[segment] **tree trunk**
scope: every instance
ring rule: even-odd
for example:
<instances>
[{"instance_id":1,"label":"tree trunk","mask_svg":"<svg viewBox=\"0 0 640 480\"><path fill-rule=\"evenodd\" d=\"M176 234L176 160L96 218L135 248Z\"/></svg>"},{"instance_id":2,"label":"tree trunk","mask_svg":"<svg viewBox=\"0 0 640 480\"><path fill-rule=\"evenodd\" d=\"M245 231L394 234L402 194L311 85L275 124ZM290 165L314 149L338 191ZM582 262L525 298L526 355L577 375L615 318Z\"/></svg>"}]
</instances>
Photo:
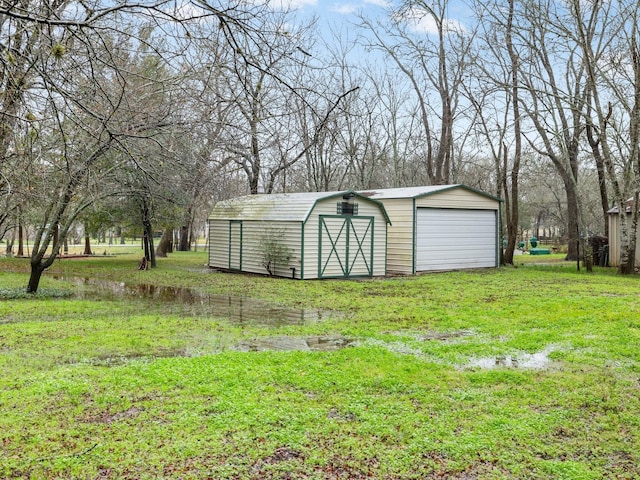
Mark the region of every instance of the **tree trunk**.
<instances>
[{"instance_id":1,"label":"tree trunk","mask_svg":"<svg viewBox=\"0 0 640 480\"><path fill-rule=\"evenodd\" d=\"M24 231L21 218L20 220L19 218L18 225L18 245L17 256L24 256Z\"/></svg>"},{"instance_id":2,"label":"tree trunk","mask_svg":"<svg viewBox=\"0 0 640 480\"><path fill-rule=\"evenodd\" d=\"M171 227L167 227L164 231L157 248L155 252L156 257L160 257L165 258L169 252L170 254L172 250L172 242L173 230Z\"/></svg>"},{"instance_id":3,"label":"tree trunk","mask_svg":"<svg viewBox=\"0 0 640 480\"><path fill-rule=\"evenodd\" d=\"M54 226L53 233L53 245L58 245L59 243L59 225L57 222ZM52 256L54 256L53 253Z\"/></svg>"},{"instance_id":4,"label":"tree trunk","mask_svg":"<svg viewBox=\"0 0 640 480\"><path fill-rule=\"evenodd\" d=\"M12 257L13 255L13 247L15 240L16 233L14 228L11 231L11 236L7 239L6 250L6 256L8 257Z\"/></svg>"},{"instance_id":5,"label":"tree trunk","mask_svg":"<svg viewBox=\"0 0 640 480\"><path fill-rule=\"evenodd\" d=\"M600 148L600 140L594 137L593 126L587 121L586 129L588 141L591 147L595 162L598 178L600 197L600 202L602 210L604 222L604 236L609 237L607 212L609 209L609 204L606 181L606 170L605 163Z\"/></svg>"},{"instance_id":6,"label":"tree trunk","mask_svg":"<svg viewBox=\"0 0 640 480\"><path fill-rule=\"evenodd\" d=\"M145 207L143 211L143 225L144 235L143 240L145 253L145 257L150 264L151 269L157 266L153 240L153 231L151 222L148 215L148 208Z\"/></svg>"},{"instance_id":7,"label":"tree trunk","mask_svg":"<svg viewBox=\"0 0 640 480\"><path fill-rule=\"evenodd\" d=\"M579 261L579 243L579 216L577 192L576 193L575 184L569 179L565 184L567 203L567 224L569 237L567 254L565 259L568 261Z\"/></svg>"},{"instance_id":8,"label":"tree trunk","mask_svg":"<svg viewBox=\"0 0 640 480\"><path fill-rule=\"evenodd\" d=\"M178 251L188 251L190 250L189 239L189 228L188 224L186 225L181 226L180 231L180 241L178 249Z\"/></svg>"},{"instance_id":9,"label":"tree trunk","mask_svg":"<svg viewBox=\"0 0 640 480\"><path fill-rule=\"evenodd\" d=\"M146 229L145 229L143 234L142 241L142 246L144 250L144 258L148 261L150 258L150 252L148 235Z\"/></svg>"},{"instance_id":10,"label":"tree trunk","mask_svg":"<svg viewBox=\"0 0 640 480\"><path fill-rule=\"evenodd\" d=\"M31 272L29 280L27 287L27 293L31 293L35 294L39 287L40 280L43 273L47 267L40 261L31 260Z\"/></svg>"},{"instance_id":11,"label":"tree trunk","mask_svg":"<svg viewBox=\"0 0 640 480\"><path fill-rule=\"evenodd\" d=\"M85 228L84 243L84 252L82 252L86 255L92 255L91 245L90 241L90 237Z\"/></svg>"}]
</instances>

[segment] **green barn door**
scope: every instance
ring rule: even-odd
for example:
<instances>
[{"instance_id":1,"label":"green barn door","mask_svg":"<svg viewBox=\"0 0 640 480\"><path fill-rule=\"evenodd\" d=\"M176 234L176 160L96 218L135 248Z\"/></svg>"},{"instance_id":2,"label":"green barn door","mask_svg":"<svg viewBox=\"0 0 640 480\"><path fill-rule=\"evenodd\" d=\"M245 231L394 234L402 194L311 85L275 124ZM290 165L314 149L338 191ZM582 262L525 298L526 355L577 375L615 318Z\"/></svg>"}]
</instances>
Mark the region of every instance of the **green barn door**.
<instances>
[{"instance_id":1,"label":"green barn door","mask_svg":"<svg viewBox=\"0 0 640 480\"><path fill-rule=\"evenodd\" d=\"M373 276L374 224L374 217L320 216L319 235L319 263L318 278L361 276Z\"/></svg>"},{"instance_id":2,"label":"green barn door","mask_svg":"<svg viewBox=\"0 0 640 480\"><path fill-rule=\"evenodd\" d=\"M242 270L242 221L235 221L231 220L229 224L229 270Z\"/></svg>"}]
</instances>

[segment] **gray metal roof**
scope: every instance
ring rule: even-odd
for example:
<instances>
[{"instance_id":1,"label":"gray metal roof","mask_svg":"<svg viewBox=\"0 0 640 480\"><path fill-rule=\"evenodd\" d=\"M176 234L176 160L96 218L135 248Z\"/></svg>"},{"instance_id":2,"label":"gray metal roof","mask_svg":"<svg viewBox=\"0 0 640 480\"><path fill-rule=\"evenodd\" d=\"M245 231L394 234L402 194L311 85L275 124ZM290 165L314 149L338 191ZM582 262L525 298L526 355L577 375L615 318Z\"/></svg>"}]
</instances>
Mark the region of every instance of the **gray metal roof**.
<instances>
[{"instance_id":1,"label":"gray metal roof","mask_svg":"<svg viewBox=\"0 0 640 480\"><path fill-rule=\"evenodd\" d=\"M388 222L390 223L383 205L377 201L352 191L335 191L333 192L315 192L249 195L220 202L216 204L209 216L209 220L236 220L279 221L306 221L311 212L318 201L335 197L341 198L344 194L353 194L363 199L378 204Z\"/></svg>"},{"instance_id":2,"label":"gray metal roof","mask_svg":"<svg viewBox=\"0 0 640 480\"><path fill-rule=\"evenodd\" d=\"M626 213L630 213L632 211L632 207L634 202L634 198L632 197L626 201L626 208L625 206ZM619 214L619 207L614 205L611 209L606 212L608 214Z\"/></svg>"},{"instance_id":3,"label":"gray metal roof","mask_svg":"<svg viewBox=\"0 0 640 480\"><path fill-rule=\"evenodd\" d=\"M360 194L376 200L391 199L414 198L422 197L449 190L461 188L495 200L500 201L500 199L484 192L475 189L462 184L453 184L451 185L438 185L426 186L408 187L385 189L374 189L363 191L359 191Z\"/></svg>"},{"instance_id":4,"label":"gray metal roof","mask_svg":"<svg viewBox=\"0 0 640 480\"><path fill-rule=\"evenodd\" d=\"M381 189L373 189L358 192L370 198L379 199L390 199L411 198L431 194L443 190L449 189L458 185L436 185L432 186L404 187L399 188Z\"/></svg>"}]
</instances>

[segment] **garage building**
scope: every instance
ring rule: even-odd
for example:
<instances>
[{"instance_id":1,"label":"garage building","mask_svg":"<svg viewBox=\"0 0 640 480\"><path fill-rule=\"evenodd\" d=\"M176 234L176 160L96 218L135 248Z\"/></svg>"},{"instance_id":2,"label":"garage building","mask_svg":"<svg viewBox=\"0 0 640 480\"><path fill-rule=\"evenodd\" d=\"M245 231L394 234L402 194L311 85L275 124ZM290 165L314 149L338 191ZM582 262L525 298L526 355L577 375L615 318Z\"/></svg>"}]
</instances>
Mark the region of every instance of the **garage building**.
<instances>
[{"instance_id":1,"label":"garage building","mask_svg":"<svg viewBox=\"0 0 640 480\"><path fill-rule=\"evenodd\" d=\"M387 251L387 272L397 274L414 274L418 272L493 267L499 266L499 221L500 199L496 197L461 184L440 186L430 186L372 190L359 192L365 196L380 201L384 206L391 222L388 228Z\"/></svg>"}]
</instances>

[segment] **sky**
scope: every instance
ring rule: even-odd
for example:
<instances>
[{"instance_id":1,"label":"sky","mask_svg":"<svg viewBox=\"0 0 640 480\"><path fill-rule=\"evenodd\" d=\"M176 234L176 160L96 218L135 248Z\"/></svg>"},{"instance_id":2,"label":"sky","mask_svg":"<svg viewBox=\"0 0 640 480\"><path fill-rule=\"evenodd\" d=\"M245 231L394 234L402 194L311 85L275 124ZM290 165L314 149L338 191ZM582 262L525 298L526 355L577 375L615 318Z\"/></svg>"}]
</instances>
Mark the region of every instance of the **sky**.
<instances>
[{"instance_id":1,"label":"sky","mask_svg":"<svg viewBox=\"0 0 640 480\"><path fill-rule=\"evenodd\" d=\"M336 2L332 0L275 0L269 3L275 7L279 7L284 8L288 7L304 11L314 10L320 15L331 15L335 14L340 15L345 15L354 14L370 6L385 7L390 5L390 2L383 0L357 0L350 2Z\"/></svg>"},{"instance_id":2,"label":"sky","mask_svg":"<svg viewBox=\"0 0 640 480\"><path fill-rule=\"evenodd\" d=\"M303 14L316 14L321 24L343 25L347 26L356 21L359 14L372 18L379 16L395 3L387 0L356 0L345 2L337 2L333 0L274 0L271 4L286 8L287 5ZM436 24L430 16L422 14L416 9L411 9L407 20L411 30L427 34L436 33ZM464 29L464 20L466 8L461 2L452 1L449 5L449 17L447 24L450 29Z\"/></svg>"}]
</instances>

